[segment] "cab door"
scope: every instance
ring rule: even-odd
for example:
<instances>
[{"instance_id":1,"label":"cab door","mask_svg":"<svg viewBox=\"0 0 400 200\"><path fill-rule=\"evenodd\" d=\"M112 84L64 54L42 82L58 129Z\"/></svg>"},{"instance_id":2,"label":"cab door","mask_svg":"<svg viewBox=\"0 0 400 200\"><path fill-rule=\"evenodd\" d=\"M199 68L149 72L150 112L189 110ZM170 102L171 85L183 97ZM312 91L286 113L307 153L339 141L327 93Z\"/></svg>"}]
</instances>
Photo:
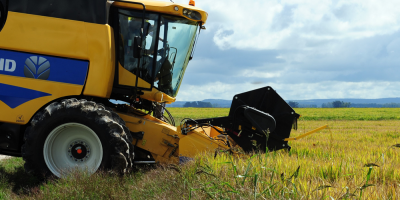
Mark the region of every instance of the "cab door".
<instances>
[{"instance_id":1,"label":"cab door","mask_svg":"<svg viewBox=\"0 0 400 200\"><path fill-rule=\"evenodd\" d=\"M146 12L145 14L139 10L131 10L115 7L111 7L110 16L110 23L114 30L114 34L117 54L116 73L113 92L124 93L129 96L135 87L140 91L151 91L154 85L155 73L154 71L157 54L156 55L159 17L159 14ZM140 50L135 49L135 38L138 38L142 42ZM134 55L136 51L141 51L138 58Z\"/></svg>"}]
</instances>

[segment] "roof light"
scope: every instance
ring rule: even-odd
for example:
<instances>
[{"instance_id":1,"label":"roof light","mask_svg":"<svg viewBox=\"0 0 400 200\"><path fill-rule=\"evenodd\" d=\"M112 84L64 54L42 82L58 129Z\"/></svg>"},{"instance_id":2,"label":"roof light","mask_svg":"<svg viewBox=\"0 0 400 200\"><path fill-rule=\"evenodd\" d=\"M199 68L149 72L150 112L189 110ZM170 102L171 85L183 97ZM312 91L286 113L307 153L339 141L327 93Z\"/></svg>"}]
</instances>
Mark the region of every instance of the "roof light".
<instances>
[{"instance_id":1,"label":"roof light","mask_svg":"<svg viewBox=\"0 0 400 200\"><path fill-rule=\"evenodd\" d=\"M195 6L195 1L194 0L190 0L189 3L189 5L194 6Z\"/></svg>"},{"instance_id":2,"label":"roof light","mask_svg":"<svg viewBox=\"0 0 400 200\"><path fill-rule=\"evenodd\" d=\"M175 11L179 11L179 9L176 5L174 8Z\"/></svg>"}]
</instances>

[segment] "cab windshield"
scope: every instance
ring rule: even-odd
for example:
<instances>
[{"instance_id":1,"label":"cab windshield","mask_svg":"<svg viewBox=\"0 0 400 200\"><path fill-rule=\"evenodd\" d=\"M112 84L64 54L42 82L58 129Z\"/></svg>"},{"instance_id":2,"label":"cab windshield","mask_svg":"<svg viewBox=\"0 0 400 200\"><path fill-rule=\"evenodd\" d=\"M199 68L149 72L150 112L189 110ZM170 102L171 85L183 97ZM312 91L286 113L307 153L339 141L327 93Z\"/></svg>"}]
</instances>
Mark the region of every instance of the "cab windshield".
<instances>
[{"instance_id":1,"label":"cab windshield","mask_svg":"<svg viewBox=\"0 0 400 200\"><path fill-rule=\"evenodd\" d=\"M120 9L119 14L120 35L121 37L119 59L120 64L126 69L135 74L139 64L139 77L150 83L154 82L154 87L163 92L173 97L176 97L185 71L189 61L198 28L198 23L181 17L158 14L147 13L145 17L145 22L143 32L144 37L143 40L144 53L138 65L139 59L133 57L132 47L133 43L133 38L141 35L141 21L142 12L138 11L129 11Z\"/></svg>"}]
</instances>

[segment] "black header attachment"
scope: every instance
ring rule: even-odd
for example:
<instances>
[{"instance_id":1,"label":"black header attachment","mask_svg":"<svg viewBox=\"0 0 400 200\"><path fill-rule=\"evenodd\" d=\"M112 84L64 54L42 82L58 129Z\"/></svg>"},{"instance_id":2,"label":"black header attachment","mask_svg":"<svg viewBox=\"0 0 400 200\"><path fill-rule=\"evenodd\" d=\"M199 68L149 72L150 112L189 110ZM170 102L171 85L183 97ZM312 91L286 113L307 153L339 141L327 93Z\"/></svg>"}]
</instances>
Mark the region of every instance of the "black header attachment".
<instances>
[{"instance_id":1,"label":"black header attachment","mask_svg":"<svg viewBox=\"0 0 400 200\"><path fill-rule=\"evenodd\" d=\"M244 151L249 152L255 150L266 151L267 147L269 151L272 151L282 149L291 149L287 141L284 141L285 138L289 138L292 127L296 124L300 115L295 112L271 87L266 87L235 95L232 102L229 115L228 117L224 117L204 119L195 120L191 121L187 121L187 124L194 124L194 121L199 125L209 124L215 126L223 127L225 131Z\"/></svg>"}]
</instances>

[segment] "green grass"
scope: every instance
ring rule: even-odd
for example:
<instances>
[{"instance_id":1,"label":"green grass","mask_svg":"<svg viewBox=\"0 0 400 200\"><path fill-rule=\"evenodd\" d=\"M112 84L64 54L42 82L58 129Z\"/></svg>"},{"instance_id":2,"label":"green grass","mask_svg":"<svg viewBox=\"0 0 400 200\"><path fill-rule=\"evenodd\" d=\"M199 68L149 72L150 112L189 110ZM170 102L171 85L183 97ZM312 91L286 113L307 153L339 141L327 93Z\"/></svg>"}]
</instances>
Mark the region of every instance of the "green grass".
<instances>
[{"instance_id":1,"label":"green grass","mask_svg":"<svg viewBox=\"0 0 400 200\"><path fill-rule=\"evenodd\" d=\"M302 120L400 120L400 108L296 108L295 111L302 116ZM228 116L229 112L229 108L167 108L176 119L175 122L180 122L183 118L188 117L195 119L210 118L217 117L221 117Z\"/></svg>"},{"instance_id":2,"label":"green grass","mask_svg":"<svg viewBox=\"0 0 400 200\"><path fill-rule=\"evenodd\" d=\"M229 115L229 108L167 108L175 119L175 122L177 126L180 124L181 120L185 118L200 119L209 118L224 117Z\"/></svg>"},{"instance_id":3,"label":"green grass","mask_svg":"<svg viewBox=\"0 0 400 200\"><path fill-rule=\"evenodd\" d=\"M297 131L293 131L291 137L296 136L320 126L327 124L331 127L297 141L289 142L293 149L289 152L281 151L264 154L244 155L232 155L221 151L214 159L214 152L198 156L194 161L184 165L162 165L149 169L142 169L131 174L121 177L104 172L98 173L90 177L82 173L75 173L67 179L50 179L43 182L23 171L23 159L16 158L0 161L0 199L332 199L397 199L400 194L400 147L400 138L400 120L374 120L379 113L386 119L395 116L396 109L296 109L297 113L305 114L299 122ZM173 114L178 113L180 117L200 118L217 117L227 115L228 109L205 110L196 108L184 109L170 109ZM335 112L340 119L328 120L324 119L328 112ZM308 120L305 113L314 113ZM355 120L364 115L363 120Z\"/></svg>"},{"instance_id":4,"label":"green grass","mask_svg":"<svg viewBox=\"0 0 400 200\"><path fill-rule=\"evenodd\" d=\"M400 120L400 108L296 108L295 111L300 114L301 114L304 120L368 120Z\"/></svg>"}]
</instances>

